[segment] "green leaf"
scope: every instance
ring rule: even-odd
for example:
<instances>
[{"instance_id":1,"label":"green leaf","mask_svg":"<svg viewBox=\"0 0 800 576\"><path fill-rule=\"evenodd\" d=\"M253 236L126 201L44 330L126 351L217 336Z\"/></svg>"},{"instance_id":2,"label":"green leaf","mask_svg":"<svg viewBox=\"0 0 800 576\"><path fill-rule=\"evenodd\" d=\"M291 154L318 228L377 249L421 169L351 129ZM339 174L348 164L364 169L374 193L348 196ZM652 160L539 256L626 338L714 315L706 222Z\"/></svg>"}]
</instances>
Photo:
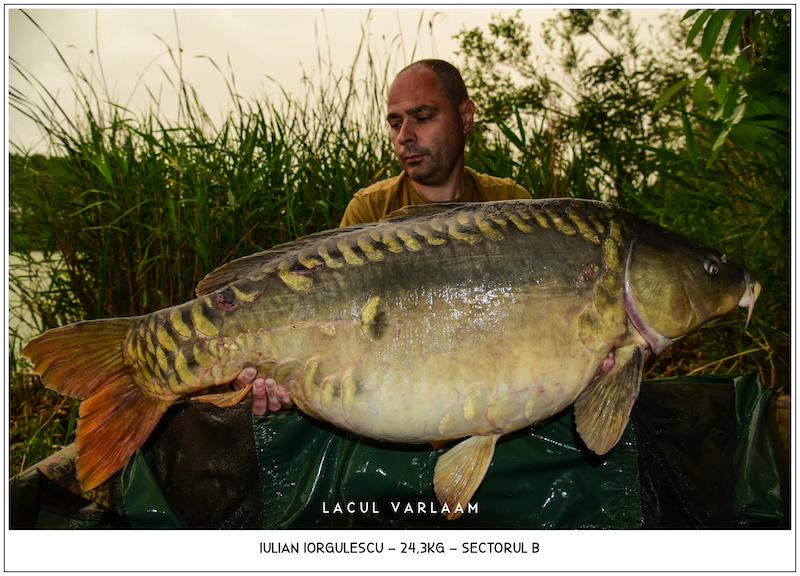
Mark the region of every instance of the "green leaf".
<instances>
[{"instance_id":1,"label":"green leaf","mask_svg":"<svg viewBox=\"0 0 800 576\"><path fill-rule=\"evenodd\" d=\"M723 145L727 139L734 125L740 121L744 115L746 104L744 103L739 103L725 119L722 130L716 139L712 148L712 156L711 163L717 157Z\"/></svg>"},{"instance_id":2,"label":"green leaf","mask_svg":"<svg viewBox=\"0 0 800 576\"><path fill-rule=\"evenodd\" d=\"M728 136L730 132L731 128L727 127L722 130L716 139L712 149L712 160L716 158L721 148Z\"/></svg>"},{"instance_id":3,"label":"green leaf","mask_svg":"<svg viewBox=\"0 0 800 576\"><path fill-rule=\"evenodd\" d=\"M701 11L699 10L701 9L689 9L684 15L680 21L684 21L691 17L695 14Z\"/></svg>"},{"instance_id":4,"label":"green leaf","mask_svg":"<svg viewBox=\"0 0 800 576\"><path fill-rule=\"evenodd\" d=\"M687 47L691 45L698 34L703 27L708 18L709 18L714 11L708 10L704 10L697 19L693 25L687 37L686 44ZM689 16L688 12L684 19L685 19Z\"/></svg>"},{"instance_id":5,"label":"green leaf","mask_svg":"<svg viewBox=\"0 0 800 576\"><path fill-rule=\"evenodd\" d=\"M766 93L779 90L789 90L789 76L777 71L767 70L761 70L749 74L743 81L747 88L751 90Z\"/></svg>"},{"instance_id":6,"label":"green leaf","mask_svg":"<svg viewBox=\"0 0 800 576\"><path fill-rule=\"evenodd\" d=\"M742 102L737 105L734 109L730 116L726 118L726 122L731 126L735 125L741 121L744 115L746 107L746 103Z\"/></svg>"},{"instance_id":7,"label":"green leaf","mask_svg":"<svg viewBox=\"0 0 800 576\"><path fill-rule=\"evenodd\" d=\"M760 12L755 12L750 33L754 43L760 41L761 25L761 16Z\"/></svg>"},{"instance_id":8,"label":"green leaf","mask_svg":"<svg viewBox=\"0 0 800 576\"><path fill-rule=\"evenodd\" d=\"M736 66L742 74L746 74L750 72L751 66L750 62L744 54L740 54L736 59L735 64Z\"/></svg>"},{"instance_id":9,"label":"green leaf","mask_svg":"<svg viewBox=\"0 0 800 576\"><path fill-rule=\"evenodd\" d=\"M740 99L739 97L741 89L738 83L734 83L730 87L727 93L725 101L723 104L723 112L722 117L725 122L731 122L731 120L736 114Z\"/></svg>"},{"instance_id":10,"label":"green leaf","mask_svg":"<svg viewBox=\"0 0 800 576\"><path fill-rule=\"evenodd\" d=\"M718 38L725 20L734 11L728 10L722 10L714 12L710 19L704 31L699 52L704 61L708 61Z\"/></svg>"},{"instance_id":11,"label":"green leaf","mask_svg":"<svg viewBox=\"0 0 800 576\"><path fill-rule=\"evenodd\" d=\"M732 128L730 135L731 139L740 147L750 150L754 150L756 145L757 131L755 125L739 124Z\"/></svg>"},{"instance_id":12,"label":"green leaf","mask_svg":"<svg viewBox=\"0 0 800 576\"><path fill-rule=\"evenodd\" d=\"M500 128L504 135L518 150L523 151L525 150L525 144L515 132L504 123L498 123L498 127Z\"/></svg>"},{"instance_id":13,"label":"green leaf","mask_svg":"<svg viewBox=\"0 0 800 576\"><path fill-rule=\"evenodd\" d=\"M110 187L114 185L113 180L112 172L109 166L101 160L97 160L89 158L89 162L96 166L96 167Z\"/></svg>"},{"instance_id":14,"label":"green leaf","mask_svg":"<svg viewBox=\"0 0 800 576\"><path fill-rule=\"evenodd\" d=\"M670 98L676 93L683 88L689 83L690 79L687 78L678 82L667 89L664 93L659 99L656 103L652 112L656 112L663 107Z\"/></svg>"},{"instance_id":15,"label":"green leaf","mask_svg":"<svg viewBox=\"0 0 800 576\"><path fill-rule=\"evenodd\" d=\"M706 84L706 78L705 75L696 80L693 89L693 100L698 108L703 114L707 114L710 100L710 92Z\"/></svg>"},{"instance_id":16,"label":"green leaf","mask_svg":"<svg viewBox=\"0 0 800 576\"><path fill-rule=\"evenodd\" d=\"M692 163L696 165L697 161L697 153L693 130L690 119L684 109L681 115L684 133L686 139L687 149Z\"/></svg>"},{"instance_id":17,"label":"green leaf","mask_svg":"<svg viewBox=\"0 0 800 576\"><path fill-rule=\"evenodd\" d=\"M771 18L763 19L763 31L765 36L767 40L774 40L776 35L776 30L774 22Z\"/></svg>"},{"instance_id":18,"label":"green leaf","mask_svg":"<svg viewBox=\"0 0 800 576\"><path fill-rule=\"evenodd\" d=\"M725 101L728 93L728 78L727 74L722 70L721 73L717 75L716 81L713 82L714 95L717 102L722 103Z\"/></svg>"},{"instance_id":19,"label":"green leaf","mask_svg":"<svg viewBox=\"0 0 800 576\"><path fill-rule=\"evenodd\" d=\"M732 21L722 48L724 54L731 54L738 44L738 41L741 29L745 21L751 13L748 11L737 11Z\"/></svg>"}]
</instances>

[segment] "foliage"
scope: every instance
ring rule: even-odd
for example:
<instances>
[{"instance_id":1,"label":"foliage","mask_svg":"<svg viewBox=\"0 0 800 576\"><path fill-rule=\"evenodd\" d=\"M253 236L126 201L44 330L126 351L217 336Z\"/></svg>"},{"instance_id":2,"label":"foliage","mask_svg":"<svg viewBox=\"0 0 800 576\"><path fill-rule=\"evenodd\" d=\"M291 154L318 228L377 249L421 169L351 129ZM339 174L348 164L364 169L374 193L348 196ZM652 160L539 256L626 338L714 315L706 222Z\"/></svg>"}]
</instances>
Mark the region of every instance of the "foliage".
<instances>
[{"instance_id":1,"label":"foliage","mask_svg":"<svg viewBox=\"0 0 800 576\"><path fill-rule=\"evenodd\" d=\"M489 38L477 29L459 33L465 81L480 103L484 92L506 94L506 101L494 96L486 103L484 125L495 126L517 149L538 175L529 178L534 190L550 196L568 195L613 200L623 205L629 205L627 195L649 185L653 177L652 154L645 145L667 147L675 140L676 126L666 114L653 112L654 103L678 73L679 63L656 57L652 48L638 44L627 11L572 10L559 13L545 24L542 35L551 53L550 58L532 60L530 31L516 18L495 18L489 25ZM558 77L552 78L540 70L557 69ZM508 89L512 77L520 79L517 88ZM533 92L537 98L525 100Z\"/></svg>"},{"instance_id":2,"label":"foliage","mask_svg":"<svg viewBox=\"0 0 800 576\"><path fill-rule=\"evenodd\" d=\"M703 34L698 51L704 64L697 72L683 79L668 90L656 106L660 107L679 91L691 87L692 102L697 111L696 118L712 128L716 127L717 136L713 143L711 162L717 157L729 136L741 148L753 151L761 144L785 149L789 146L790 98L790 40L788 11L690 10L684 19L696 18L686 41L691 46L702 30ZM717 42L726 23L727 29L721 49ZM694 140L688 124L685 130L688 141Z\"/></svg>"},{"instance_id":3,"label":"foliage","mask_svg":"<svg viewBox=\"0 0 800 576\"><path fill-rule=\"evenodd\" d=\"M767 382L777 389L788 389L790 282L790 209L791 197L790 88L790 15L788 11L689 10L683 19L694 21L686 39L686 46L693 46L697 37L702 38L697 49L702 63L668 89L656 105L680 112L685 146L675 154L659 153L660 174L669 174L679 186L670 196L680 195L695 208L675 219L684 222L698 213L697 236L707 243L719 242L739 259L746 262L764 287L757 309L757 320L749 331L754 341L748 343L732 330L724 332L725 337L736 343L741 351L752 349L757 351L758 366Z\"/></svg>"},{"instance_id":4,"label":"foliage","mask_svg":"<svg viewBox=\"0 0 800 576\"><path fill-rule=\"evenodd\" d=\"M457 36L460 40L460 54L464 56L460 70L478 110L490 121L508 121L518 114L540 114L545 110L553 92L553 88L548 78L537 74L534 64L530 59L532 55L529 36L530 30L520 19L510 18L494 18L488 23L489 40L480 28L461 31Z\"/></svg>"}]
</instances>

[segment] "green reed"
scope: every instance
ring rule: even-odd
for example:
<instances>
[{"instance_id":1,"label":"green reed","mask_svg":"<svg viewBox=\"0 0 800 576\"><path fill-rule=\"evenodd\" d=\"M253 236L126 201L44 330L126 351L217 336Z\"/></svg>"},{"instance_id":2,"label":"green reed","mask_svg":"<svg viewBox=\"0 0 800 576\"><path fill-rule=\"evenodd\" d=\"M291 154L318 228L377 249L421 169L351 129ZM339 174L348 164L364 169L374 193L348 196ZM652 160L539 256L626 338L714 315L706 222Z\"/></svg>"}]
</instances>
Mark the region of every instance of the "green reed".
<instances>
[{"instance_id":1,"label":"green reed","mask_svg":"<svg viewBox=\"0 0 800 576\"><path fill-rule=\"evenodd\" d=\"M12 58L11 63L35 91L37 98L28 98L19 90L11 90L11 103L36 121L54 153L48 158L19 151L11 156L11 250L15 259L10 272L10 289L15 296L9 350L15 393L25 389L21 382L29 377L19 351L27 339L49 327L88 318L142 314L190 299L201 278L222 263L319 230L336 227L353 192L398 170L384 127L387 65L356 78L356 61L348 74L322 70L304 95L275 102L243 99L237 96L232 72L225 79L231 95L233 111L216 127L208 117L195 91L182 75L180 57L174 57L171 84L177 88L180 112L177 120L168 119L155 101L150 112L137 116L116 103L103 89L105 82L93 82L82 71L69 69L81 111L77 119L61 109L58 99ZM377 63L362 40L361 58ZM27 421L26 411L14 412L12 422ZM64 410L58 401L42 419L52 419L52 411ZM27 395L20 403L29 406L38 402ZM46 279L32 288L30 278Z\"/></svg>"}]
</instances>

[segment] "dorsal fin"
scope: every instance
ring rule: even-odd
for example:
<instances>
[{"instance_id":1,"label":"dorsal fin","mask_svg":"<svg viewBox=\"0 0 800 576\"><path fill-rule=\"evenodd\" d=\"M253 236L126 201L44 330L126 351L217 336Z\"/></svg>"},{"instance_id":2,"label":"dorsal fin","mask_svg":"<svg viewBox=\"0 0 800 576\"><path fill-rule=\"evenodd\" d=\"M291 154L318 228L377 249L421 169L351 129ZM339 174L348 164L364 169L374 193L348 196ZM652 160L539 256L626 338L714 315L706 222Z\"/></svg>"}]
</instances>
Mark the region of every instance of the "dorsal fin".
<instances>
[{"instance_id":1,"label":"dorsal fin","mask_svg":"<svg viewBox=\"0 0 800 576\"><path fill-rule=\"evenodd\" d=\"M342 228L336 228L310 234L289 242L277 245L267 250L239 258L223 264L205 276L198 284L195 292L198 297L211 293L266 266L271 262L276 262L292 252L298 252L304 247L333 236L341 236L356 230L376 225L374 223L358 224Z\"/></svg>"},{"instance_id":2,"label":"dorsal fin","mask_svg":"<svg viewBox=\"0 0 800 576\"><path fill-rule=\"evenodd\" d=\"M272 249L249 255L229 262L222 265L206 275L198 284L195 291L198 297L214 292L236 280L246 276L251 272L256 270L265 264L284 255L289 250L280 250L274 248Z\"/></svg>"},{"instance_id":3,"label":"dorsal fin","mask_svg":"<svg viewBox=\"0 0 800 576\"><path fill-rule=\"evenodd\" d=\"M262 269L269 268L271 264L277 265L279 260L292 253L299 254L302 249L335 237L337 244L340 237L347 237L349 242L354 243L359 235L354 232L368 231L374 234L394 227L412 219L429 220L440 214L455 215L464 210L482 211L497 209L491 206L503 204L508 201L462 203L464 202L435 203L407 206L393 212L378 222L363 223L314 233L290 242L278 245L268 250L240 258L224 264L208 274L197 284L196 293L198 297L211 293ZM314 248L309 252L317 252Z\"/></svg>"},{"instance_id":4,"label":"dorsal fin","mask_svg":"<svg viewBox=\"0 0 800 576\"><path fill-rule=\"evenodd\" d=\"M383 222L390 221L394 222L409 217L423 215L430 215L447 211L476 203L450 202L441 202L439 203L433 203L418 205L411 205L402 207L390 213L380 220Z\"/></svg>"}]
</instances>

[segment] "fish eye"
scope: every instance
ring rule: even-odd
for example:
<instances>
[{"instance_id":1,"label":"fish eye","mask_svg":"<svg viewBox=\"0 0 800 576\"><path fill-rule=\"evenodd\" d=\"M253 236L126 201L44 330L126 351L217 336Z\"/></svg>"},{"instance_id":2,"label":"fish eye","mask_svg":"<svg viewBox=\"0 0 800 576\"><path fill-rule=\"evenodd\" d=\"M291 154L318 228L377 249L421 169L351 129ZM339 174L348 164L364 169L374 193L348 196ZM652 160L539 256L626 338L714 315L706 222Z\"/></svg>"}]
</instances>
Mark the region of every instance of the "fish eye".
<instances>
[{"instance_id":1,"label":"fish eye","mask_svg":"<svg viewBox=\"0 0 800 576\"><path fill-rule=\"evenodd\" d=\"M719 270L719 266L717 262L713 257L707 256L704 260L704 267L707 272L712 275L718 274Z\"/></svg>"}]
</instances>

